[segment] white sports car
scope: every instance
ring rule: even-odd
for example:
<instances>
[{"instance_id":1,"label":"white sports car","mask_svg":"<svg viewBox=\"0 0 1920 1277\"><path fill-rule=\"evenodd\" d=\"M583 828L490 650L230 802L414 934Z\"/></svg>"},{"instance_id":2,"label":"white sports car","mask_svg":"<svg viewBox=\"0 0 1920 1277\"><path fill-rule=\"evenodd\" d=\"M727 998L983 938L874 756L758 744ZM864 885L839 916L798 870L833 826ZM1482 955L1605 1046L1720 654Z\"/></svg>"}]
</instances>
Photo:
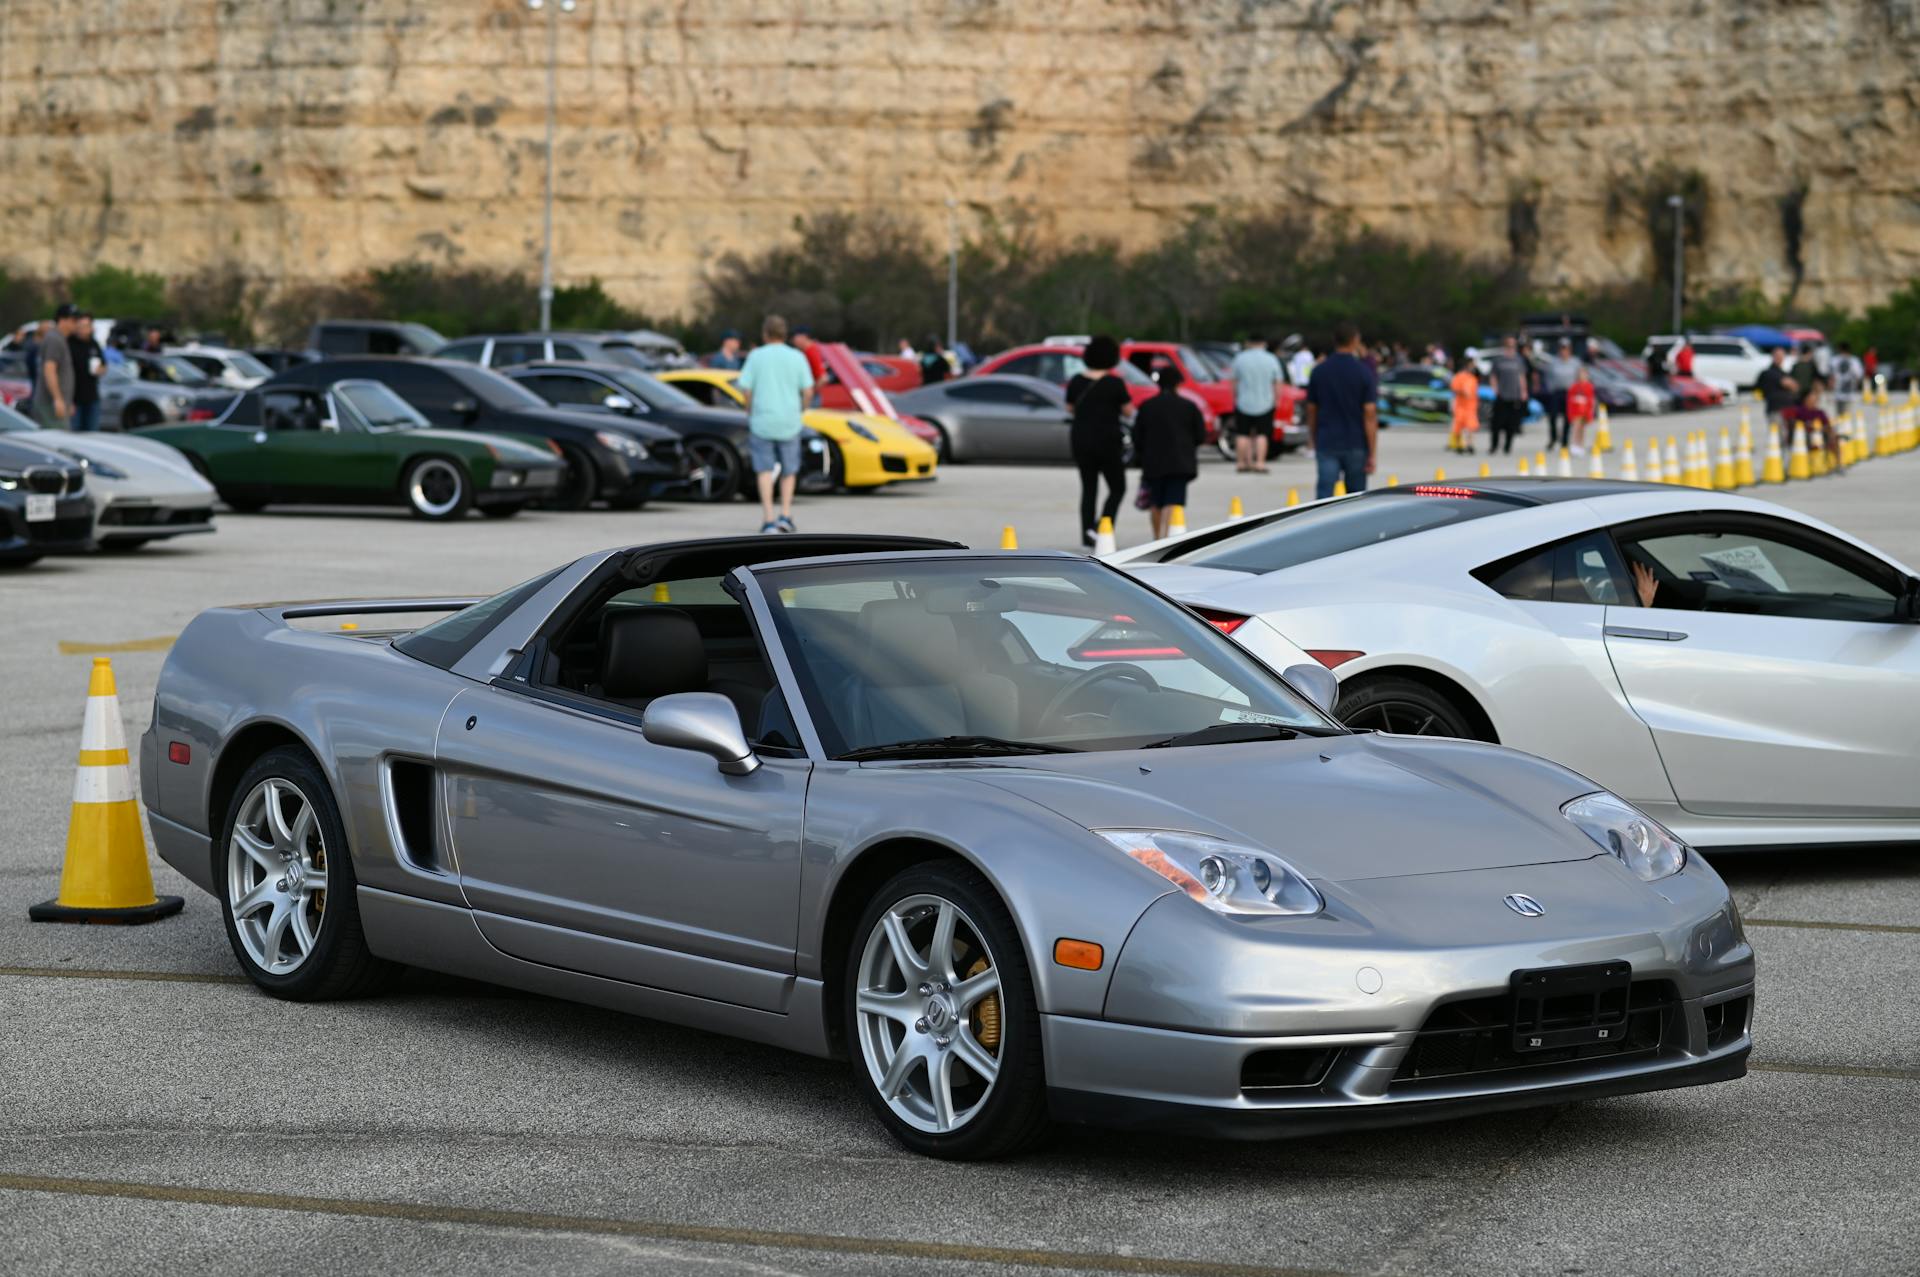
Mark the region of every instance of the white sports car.
<instances>
[{"instance_id":1,"label":"white sports car","mask_svg":"<svg viewBox=\"0 0 1920 1277\"><path fill-rule=\"evenodd\" d=\"M104 549L133 549L153 540L213 530L214 489L179 451L157 440L120 433L43 430L18 412L0 405L0 432L25 440L80 462L88 471L87 485L96 501L94 540Z\"/></svg>"},{"instance_id":2,"label":"white sports car","mask_svg":"<svg viewBox=\"0 0 1920 1277\"><path fill-rule=\"evenodd\" d=\"M1920 841L1920 581L1910 569L1837 529L1765 501L1692 489L1602 481L1510 479L1392 488L1277 511L1121 552L1111 560L1194 608L1279 669L1306 652L1341 678L1340 717L1353 727L1493 740L1557 760L1627 798L1691 843L1711 847Z\"/></svg>"}]
</instances>

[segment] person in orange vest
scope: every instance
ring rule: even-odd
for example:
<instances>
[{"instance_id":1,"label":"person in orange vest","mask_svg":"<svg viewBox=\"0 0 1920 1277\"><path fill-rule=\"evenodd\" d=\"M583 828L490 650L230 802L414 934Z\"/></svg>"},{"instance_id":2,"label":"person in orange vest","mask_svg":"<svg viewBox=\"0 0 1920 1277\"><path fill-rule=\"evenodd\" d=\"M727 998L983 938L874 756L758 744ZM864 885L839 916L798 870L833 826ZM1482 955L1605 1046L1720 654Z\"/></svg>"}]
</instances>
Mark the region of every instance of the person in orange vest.
<instances>
[{"instance_id":1,"label":"person in orange vest","mask_svg":"<svg viewBox=\"0 0 1920 1277\"><path fill-rule=\"evenodd\" d=\"M1572 451L1577 454L1585 454L1585 429L1594 419L1597 401L1596 390L1583 363L1567 391L1567 414L1570 425Z\"/></svg>"},{"instance_id":2,"label":"person in orange vest","mask_svg":"<svg viewBox=\"0 0 1920 1277\"><path fill-rule=\"evenodd\" d=\"M1454 364L1455 371L1450 383L1452 398L1452 439L1461 453L1473 453L1473 437L1480 424L1479 380L1471 360L1463 354L1457 357Z\"/></svg>"}]
</instances>

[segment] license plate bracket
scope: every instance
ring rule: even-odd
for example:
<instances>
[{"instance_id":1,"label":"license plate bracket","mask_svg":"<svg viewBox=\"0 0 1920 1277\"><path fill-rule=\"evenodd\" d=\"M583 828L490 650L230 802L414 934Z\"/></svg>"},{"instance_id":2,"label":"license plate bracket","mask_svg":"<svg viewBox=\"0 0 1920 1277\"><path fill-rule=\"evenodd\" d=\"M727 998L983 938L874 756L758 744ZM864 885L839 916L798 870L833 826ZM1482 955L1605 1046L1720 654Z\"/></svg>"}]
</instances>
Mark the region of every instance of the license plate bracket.
<instances>
[{"instance_id":1,"label":"license plate bracket","mask_svg":"<svg viewBox=\"0 0 1920 1277\"><path fill-rule=\"evenodd\" d=\"M1546 1051L1617 1043L1626 1037L1632 978L1632 965L1624 960L1515 971L1511 977L1512 1007L1512 1047L1518 1053Z\"/></svg>"},{"instance_id":2,"label":"license plate bracket","mask_svg":"<svg viewBox=\"0 0 1920 1277\"><path fill-rule=\"evenodd\" d=\"M56 518L56 498L53 494L30 493L26 495L24 512L25 520L30 523L49 522Z\"/></svg>"}]
</instances>

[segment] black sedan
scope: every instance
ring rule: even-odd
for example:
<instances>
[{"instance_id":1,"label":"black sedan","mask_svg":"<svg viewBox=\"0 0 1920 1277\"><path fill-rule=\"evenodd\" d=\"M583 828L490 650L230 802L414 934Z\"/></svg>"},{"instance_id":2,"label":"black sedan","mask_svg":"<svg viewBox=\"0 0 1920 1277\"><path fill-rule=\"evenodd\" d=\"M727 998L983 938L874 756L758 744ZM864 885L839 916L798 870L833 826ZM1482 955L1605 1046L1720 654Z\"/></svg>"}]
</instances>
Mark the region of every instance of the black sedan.
<instances>
[{"instance_id":1,"label":"black sedan","mask_svg":"<svg viewBox=\"0 0 1920 1277\"><path fill-rule=\"evenodd\" d=\"M86 471L81 465L36 445L0 440L0 568L25 566L48 554L76 552L90 548L95 510L93 498L86 489Z\"/></svg>"},{"instance_id":2,"label":"black sedan","mask_svg":"<svg viewBox=\"0 0 1920 1277\"><path fill-rule=\"evenodd\" d=\"M639 420L677 432L682 438L690 466L687 494L703 501L727 501L745 490L750 480L747 421L741 413L703 405L683 391L625 365L556 360L535 362L504 369L505 375L522 384L550 404L567 410L607 414L621 421Z\"/></svg>"},{"instance_id":3,"label":"black sedan","mask_svg":"<svg viewBox=\"0 0 1920 1277\"><path fill-rule=\"evenodd\" d=\"M383 382L437 427L549 439L569 465L565 488L547 504L570 510L586 509L599 499L615 509L637 509L655 495L684 483L689 470L679 433L644 421L610 418L608 414L556 409L519 383L491 370L452 360L369 356L333 360L288 369L264 385L322 386L353 378Z\"/></svg>"}]
</instances>

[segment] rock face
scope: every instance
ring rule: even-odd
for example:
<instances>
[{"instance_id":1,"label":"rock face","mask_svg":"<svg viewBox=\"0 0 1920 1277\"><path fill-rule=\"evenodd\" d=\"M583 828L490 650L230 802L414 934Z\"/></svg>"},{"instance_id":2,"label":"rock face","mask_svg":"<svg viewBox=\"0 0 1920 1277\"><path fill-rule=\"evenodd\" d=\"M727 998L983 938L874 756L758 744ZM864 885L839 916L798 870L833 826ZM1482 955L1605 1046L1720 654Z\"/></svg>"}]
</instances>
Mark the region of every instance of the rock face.
<instances>
[{"instance_id":1,"label":"rock face","mask_svg":"<svg viewBox=\"0 0 1920 1277\"><path fill-rule=\"evenodd\" d=\"M557 18L556 256L561 282L599 276L622 299L668 314L695 301L704 264L722 252L774 243L807 210L877 205L921 216L940 238L951 198L964 218L1027 216L1047 234L1150 242L1202 206L1228 211L1295 207L1526 264L1543 285L1649 278L1657 251L1648 213L1681 186L1694 194L1689 281L1853 307L1920 273L1920 0L833 0L784 6L759 0L582 0ZM97 0L77 6L0 0L0 264L28 273L70 275L101 261L171 274L232 264L267 284L316 281L409 259L538 271L549 15L518 0Z\"/></svg>"}]
</instances>

